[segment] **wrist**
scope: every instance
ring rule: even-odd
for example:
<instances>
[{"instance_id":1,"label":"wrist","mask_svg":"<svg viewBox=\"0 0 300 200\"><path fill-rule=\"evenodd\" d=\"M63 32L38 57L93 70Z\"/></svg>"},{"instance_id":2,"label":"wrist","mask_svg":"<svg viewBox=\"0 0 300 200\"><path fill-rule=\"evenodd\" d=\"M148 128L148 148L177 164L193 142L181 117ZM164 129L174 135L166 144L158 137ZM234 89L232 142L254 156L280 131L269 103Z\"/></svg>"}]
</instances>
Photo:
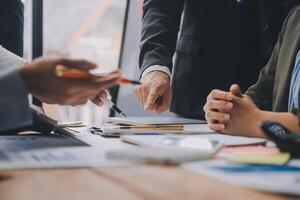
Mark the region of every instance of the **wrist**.
<instances>
[{"instance_id":1,"label":"wrist","mask_svg":"<svg viewBox=\"0 0 300 200\"><path fill-rule=\"evenodd\" d=\"M255 137L265 138L266 136L263 131L262 132L261 126L264 121L268 120L269 116L269 113L265 111L259 110L259 108L256 112L255 121L255 125L253 126L254 128L253 132L255 135Z\"/></svg>"},{"instance_id":2,"label":"wrist","mask_svg":"<svg viewBox=\"0 0 300 200\"><path fill-rule=\"evenodd\" d=\"M152 83L157 81L158 80L163 81L165 83L170 83L170 77L165 73L161 71L153 71L149 72L143 76L141 80L142 82L145 81L147 83Z\"/></svg>"},{"instance_id":3,"label":"wrist","mask_svg":"<svg viewBox=\"0 0 300 200\"><path fill-rule=\"evenodd\" d=\"M159 70L155 71L149 72L150 73L148 74L153 73L152 75L157 76L157 75L162 76L166 79L170 81L170 76L166 73L162 71L157 71Z\"/></svg>"}]
</instances>

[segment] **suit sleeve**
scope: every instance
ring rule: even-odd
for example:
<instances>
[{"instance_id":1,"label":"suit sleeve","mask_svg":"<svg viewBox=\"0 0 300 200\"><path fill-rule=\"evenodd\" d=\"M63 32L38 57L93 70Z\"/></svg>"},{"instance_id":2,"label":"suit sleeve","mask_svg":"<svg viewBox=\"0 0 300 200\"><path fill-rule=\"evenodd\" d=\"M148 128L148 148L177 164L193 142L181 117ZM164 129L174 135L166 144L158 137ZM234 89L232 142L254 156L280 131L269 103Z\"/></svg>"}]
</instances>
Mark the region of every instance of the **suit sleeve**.
<instances>
[{"instance_id":1,"label":"suit sleeve","mask_svg":"<svg viewBox=\"0 0 300 200\"><path fill-rule=\"evenodd\" d=\"M26 126L31 124L32 122L27 93L26 89L24 85L23 81L18 69L26 62L23 59L13 54L0 46L0 100L0 132L7 130Z\"/></svg>"},{"instance_id":2,"label":"suit sleeve","mask_svg":"<svg viewBox=\"0 0 300 200\"><path fill-rule=\"evenodd\" d=\"M172 61L173 55L175 51L175 47L179 30L183 8L184 0L144 0L143 11L142 27L142 31L140 49L139 63L141 72L142 72L147 68L154 65L159 66L163 66L167 67L172 71L173 62Z\"/></svg>"},{"instance_id":3,"label":"suit sleeve","mask_svg":"<svg viewBox=\"0 0 300 200\"><path fill-rule=\"evenodd\" d=\"M267 65L261 70L257 83L252 86L247 90L246 94L250 96L251 98L260 109L267 110L272 110L272 104L273 94L274 84L277 66L278 64L278 57L281 47L285 32L288 22L289 16L285 22L283 26L282 30L279 35L278 41L274 49L271 57ZM289 14L293 13L293 11Z\"/></svg>"}]
</instances>

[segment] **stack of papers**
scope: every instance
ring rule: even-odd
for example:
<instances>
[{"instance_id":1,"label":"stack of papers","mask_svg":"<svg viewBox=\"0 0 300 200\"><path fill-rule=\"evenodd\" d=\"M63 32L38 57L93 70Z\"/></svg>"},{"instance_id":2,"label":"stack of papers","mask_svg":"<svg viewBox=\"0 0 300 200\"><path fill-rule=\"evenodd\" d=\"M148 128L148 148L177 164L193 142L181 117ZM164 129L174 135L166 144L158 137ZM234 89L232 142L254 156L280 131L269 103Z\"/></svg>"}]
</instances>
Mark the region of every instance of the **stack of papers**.
<instances>
[{"instance_id":1,"label":"stack of papers","mask_svg":"<svg viewBox=\"0 0 300 200\"><path fill-rule=\"evenodd\" d=\"M202 120L189 119L185 118L173 117L129 117L127 118L110 118L108 122L119 124L134 125L175 125L198 124L206 124L206 122Z\"/></svg>"},{"instance_id":2,"label":"stack of papers","mask_svg":"<svg viewBox=\"0 0 300 200\"><path fill-rule=\"evenodd\" d=\"M135 135L154 135L175 134L207 134L212 132L210 131L200 131L202 126L207 123L205 121L201 120L190 119L174 117L131 117L127 118L110 118L107 125L102 128L100 135L107 137L118 137L122 135L134 134Z\"/></svg>"}]
</instances>

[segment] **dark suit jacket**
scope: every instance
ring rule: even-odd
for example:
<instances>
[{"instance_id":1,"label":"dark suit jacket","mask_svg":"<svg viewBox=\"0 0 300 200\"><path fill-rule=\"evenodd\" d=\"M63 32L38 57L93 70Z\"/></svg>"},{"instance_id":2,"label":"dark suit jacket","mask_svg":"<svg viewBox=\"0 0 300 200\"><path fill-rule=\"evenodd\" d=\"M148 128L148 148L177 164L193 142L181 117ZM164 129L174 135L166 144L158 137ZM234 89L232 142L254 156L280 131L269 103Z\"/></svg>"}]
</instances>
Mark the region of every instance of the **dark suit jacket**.
<instances>
[{"instance_id":1,"label":"dark suit jacket","mask_svg":"<svg viewBox=\"0 0 300 200\"><path fill-rule=\"evenodd\" d=\"M24 8L23 3L19 0L1 0L0 3L0 45L12 52L20 56L23 56L23 23L24 19L23 12Z\"/></svg>"},{"instance_id":2,"label":"dark suit jacket","mask_svg":"<svg viewBox=\"0 0 300 200\"><path fill-rule=\"evenodd\" d=\"M152 65L161 65L169 67L173 74L173 90L174 94L172 104L171 111L186 117L199 118L204 118L202 108L206 101L206 97L212 89L217 88L227 91L232 83L236 83L240 84L243 90L247 89L250 85L256 82L259 71L269 57L284 19L290 8L290 4L283 4L283 0L244 0L240 6L235 0L144 0L144 9L142 33L140 61L140 67L142 72L148 67ZM172 60L174 53L176 54L174 64ZM184 12L182 22L181 21L181 16Z\"/></svg>"}]
</instances>

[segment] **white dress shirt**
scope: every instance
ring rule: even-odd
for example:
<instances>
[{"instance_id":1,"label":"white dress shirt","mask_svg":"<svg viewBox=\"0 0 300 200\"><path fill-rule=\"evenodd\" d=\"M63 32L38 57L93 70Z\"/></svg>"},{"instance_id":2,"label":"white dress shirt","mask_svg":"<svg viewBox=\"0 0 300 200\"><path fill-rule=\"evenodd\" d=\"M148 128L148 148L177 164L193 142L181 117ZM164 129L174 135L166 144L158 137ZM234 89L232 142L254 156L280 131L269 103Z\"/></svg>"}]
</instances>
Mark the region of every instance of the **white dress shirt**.
<instances>
[{"instance_id":1,"label":"white dress shirt","mask_svg":"<svg viewBox=\"0 0 300 200\"><path fill-rule=\"evenodd\" d=\"M170 79L170 81L172 77L170 69L168 67L159 65L154 65L152 66L151 66L145 69L142 73L141 78L142 78L147 74L154 71L159 71L164 73L167 74Z\"/></svg>"},{"instance_id":2,"label":"white dress shirt","mask_svg":"<svg viewBox=\"0 0 300 200\"><path fill-rule=\"evenodd\" d=\"M0 46L0 132L6 130L26 126L31 124L32 122L28 99L28 94L24 85L24 83L18 69L27 62L25 60L12 53Z\"/></svg>"}]
</instances>

